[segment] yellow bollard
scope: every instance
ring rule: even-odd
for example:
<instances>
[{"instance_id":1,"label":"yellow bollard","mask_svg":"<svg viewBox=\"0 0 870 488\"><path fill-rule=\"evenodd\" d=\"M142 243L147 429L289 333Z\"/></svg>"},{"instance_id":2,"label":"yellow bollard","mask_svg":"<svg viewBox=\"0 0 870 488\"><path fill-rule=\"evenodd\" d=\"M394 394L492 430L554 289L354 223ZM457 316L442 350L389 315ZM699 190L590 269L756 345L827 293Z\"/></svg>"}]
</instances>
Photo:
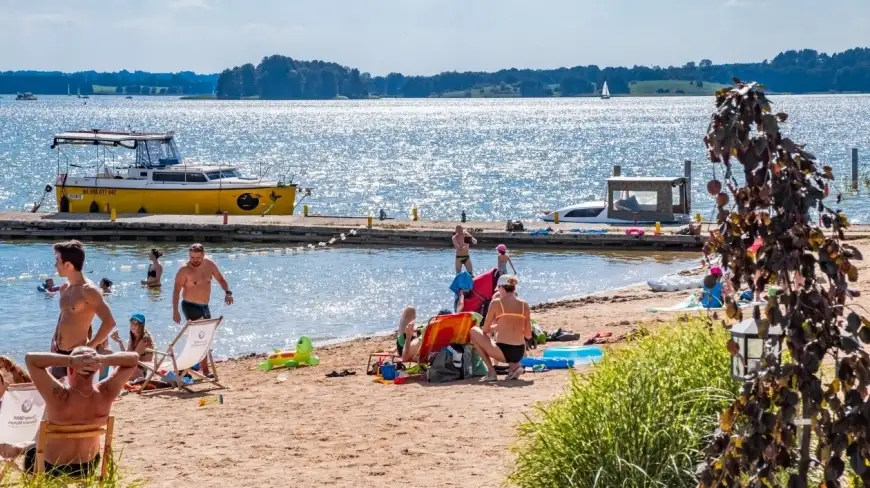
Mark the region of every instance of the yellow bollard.
<instances>
[{"instance_id":1,"label":"yellow bollard","mask_svg":"<svg viewBox=\"0 0 870 488\"><path fill-rule=\"evenodd\" d=\"M111 218L110 216L111 222L115 222L116 220L116 210L117 209L113 208L111 210Z\"/></svg>"},{"instance_id":2,"label":"yellow bollard","mask_svg":"<svg viewBox=\"0 0 870 488\"><path fill-rule=\"evenodd\" d=\"M413 221L417 221L418 219L418 210L416 206L415 205L412 209L412 219Z\"/></svg>"},{"instance_id":3,"label":"yellow bollard","mask_svg":"<svg viewBox=\"0 0 870 488\"><path fill-rule=\"evenodd\" d=\"M373 226L373 218L370 214L367 218L367 228L371 229Z\"/></svg>"},{"instance_id":4,"label":"yellow bollard","mask_svg":"<svg viewBox=\"0 0 870 488\"><path fill-rule=\"evenodd\" d=\"M309 208L308 204L305 204L303 207L303 213L304 217L308 217L309 215Z\"/></svg>"},{"instance_id":5,"label":"yellow bollard","mask_svg":"<svg viewBox=\"0 0 870 488\"><path fill-rule=\"evenodd\" d=\"M661 224L660 222L656 222L655 225L655 230L654 234L657 235L661 235Z\"/></svg>"},{"instance_id":6,"label":"yellow bollard","mask_svg":"<svg viewBox=\"0 0 870 488\"><path fill-rule=\"evenodd\" d=\"M695 217L696 223L700 224L702 221L702 217L700 212L698 212Z\"/></svg>"},{"instance_id":7,"label":"yellow bollard","mask_svg":"<svg viewBox=\"0 0 870 488\"><path fill-rule=\"evenodd\" d=\"M195 204L195 214L199 215L199 204L197 204L199 203Z\"/></svg>"},{"instance_id":8,"label":"yellow bollard","mask_svg":"<svg viewBox=\"0 0 870 488\"><path fill-rule=\"evenodd\" d=\"M559 214L558 212L554 212L553 214L554 218L554 222L555 224L559 224Z\"/></svg>"}]
</instances>

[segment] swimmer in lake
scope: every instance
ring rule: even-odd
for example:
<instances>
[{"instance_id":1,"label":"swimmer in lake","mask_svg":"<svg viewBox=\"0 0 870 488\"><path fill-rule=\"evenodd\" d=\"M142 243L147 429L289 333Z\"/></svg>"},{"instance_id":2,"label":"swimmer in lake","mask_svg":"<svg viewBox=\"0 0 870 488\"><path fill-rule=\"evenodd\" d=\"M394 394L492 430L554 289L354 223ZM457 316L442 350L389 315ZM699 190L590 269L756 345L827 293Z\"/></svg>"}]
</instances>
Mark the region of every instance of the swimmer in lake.
<instances>
[{"instance_id":1,"label":"swimmer in lake","mask_svg":"<svg viewBox=\"0 0 870 488\"><path fill-rule=\"evenodd\" d=\"M53 278L47 278L42 285L37 286L37 290L42 292L49 293L53 293L57 292L60 288L60 286L55 285Z\"/></svg>"},{"instance_id":2,"label":"swimmer in lake","mask_svg":"<svg viewBox=\"0 0 870 488\"><path fill-rule=\"evenodd\" d=\"M151 262L148 267L146 279L141 281L142 285L145 285L149 287L160 287L162 278L163 267L159 260L163 253L156 249L151 249L149 256Z\"/></svg>"},{"instance_id":3,"label":"swimmer in lake","mask_svg":"<svg viewBox=\"0 0 870 488\"><path fill-rule=\"evenodd\" d=\"M99 286L101 290L104 295L107 295L112 293L112 288L113 284L112 280L109 279L105 277L100 280Z\"/></svg>"}]
</instances>

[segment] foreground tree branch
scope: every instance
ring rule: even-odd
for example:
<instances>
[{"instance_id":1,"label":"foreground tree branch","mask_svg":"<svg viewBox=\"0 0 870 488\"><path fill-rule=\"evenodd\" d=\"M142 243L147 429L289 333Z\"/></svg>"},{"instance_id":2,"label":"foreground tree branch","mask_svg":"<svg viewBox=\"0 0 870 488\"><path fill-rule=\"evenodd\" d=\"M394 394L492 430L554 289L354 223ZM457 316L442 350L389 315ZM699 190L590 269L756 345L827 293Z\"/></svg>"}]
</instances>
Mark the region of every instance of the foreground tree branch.
<instances>
[{"instance_id":1,"label":"foreground tree branch","mask_svg":"<svg viewBox=\"0 0 870 488\"><path fill-rule=\"evenodd\" d=\"M780 486L787 472L787 487L805 487L816 461L826 488L839 487L848 462L866 486L870 486L870 405L865 398L870 379L870 359L860 343L870 343L870 322L845 307L849 298L859 295L847 285L858 280L857 270L852 261L862 258L857 249L842 242L849 221L842 212L829 208L823 200L834 177L830 167L819 168L815 156L780 132L780 125L788 119L786 113L774 113L761 85L735 80L735 87L717 92L716 107L705 141L711 162L725 164L725 184L711 180L707 188L717 192L718 222L703 252L708 255L719 253L736 290L745 284L759 293L775 284L782 292L770 297L766 306L752 310L763 338L771 325L781 325L791 359L781 364L779 358L768 354L758 371L747 378L735 403L720 415L719 427L713 436L697 473L700 487L737 486ZM835 378L823 385L819 366L827 354L839 360ZM734 301L727 301L726 312L730 319L743 319ZM814 452L810 452L810 434L816 439ZM733 174L742 170L742 184ZM798 423L807 425L798 437ZM811 214L818 213L820 228Z\"/></svg>"}]
</instances>

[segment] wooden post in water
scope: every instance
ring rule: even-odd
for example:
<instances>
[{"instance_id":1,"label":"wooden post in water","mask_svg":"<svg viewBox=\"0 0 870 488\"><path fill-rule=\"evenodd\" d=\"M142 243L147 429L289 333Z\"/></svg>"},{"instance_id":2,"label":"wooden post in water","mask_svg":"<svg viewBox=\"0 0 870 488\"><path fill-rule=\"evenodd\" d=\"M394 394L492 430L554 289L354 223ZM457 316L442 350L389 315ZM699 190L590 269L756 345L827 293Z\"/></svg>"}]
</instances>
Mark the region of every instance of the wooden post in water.
<instances>
[{"instance_id":1,"label":"wooden post in water","mask_svg":"<svg viewBox=\"0 0 870 488\"><path fill-rule=\"evenodd\" d=\"M686 211L688 214L691 210L692 182L692 164L691 160L684 160L684 177L686 178L687 182L685 193L686 203Z\"/></svg>"},{"instance_id":2,"label":"wooden post in water","mask_svg":"<svg viewBox=\"0 0 870 488\"><path fill-rule=\"evenodd\" d=\"M617 177L621 176L621 166L619 165L614 165L613 168L613 177Z\"/></svg>"},{"instance_id":3,"label":"wooden post in water","mask_svg":"<svg viewBox=\"0 0 870 488\"><path fill-rule=\"evenodd\" d=\"M858 149L856 148L852 148L852 162L851 167L852 191L858 191L858 162L859 164Z\"/></svg>"}]
</instances>

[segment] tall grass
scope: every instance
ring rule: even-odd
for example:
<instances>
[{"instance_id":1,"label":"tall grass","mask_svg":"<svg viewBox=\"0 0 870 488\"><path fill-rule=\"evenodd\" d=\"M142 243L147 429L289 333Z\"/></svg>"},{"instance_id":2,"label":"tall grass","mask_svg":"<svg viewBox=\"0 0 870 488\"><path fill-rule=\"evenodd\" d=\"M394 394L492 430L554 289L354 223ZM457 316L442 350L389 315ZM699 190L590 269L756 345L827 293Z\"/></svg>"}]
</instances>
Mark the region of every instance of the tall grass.
<instances>
[{"instance_id":1,"label":"tall grass","mask_svg":"<svg viewBox=\"0 0 870 488\"><path fill-rule=\"evenodd\" d=\"M109 461L106 479L99 480L99 467L86 478L52 477L42 474L38 476L23 475L18 471L9 470L3 480L0 480L0 488L66 488L71 486L93 488L114 488L123 486L129 488L144 486L137 482L122 482L122 478L118 470L118 457Z\"/></svg>"},{"instance_id":2,"label":"tall grass","mask_svg":"<svg viewBox=\"0 0 870 488\"><path fill-rule=\"evenodd\" d=\"M712 332L700 318L684 323L673 323L628 345L609 351L604 360L585 374L574 376L566 395L550 405L542 407L520 427L520 438L516 448L517 462L509 481L521 487L666 487L695 486L694 469L701 458L705 440L716 428L717 414L734 399L738 387L730 378L730 357L726 349L728 333L714 326Z\"/></svg>"}]
</instances>

